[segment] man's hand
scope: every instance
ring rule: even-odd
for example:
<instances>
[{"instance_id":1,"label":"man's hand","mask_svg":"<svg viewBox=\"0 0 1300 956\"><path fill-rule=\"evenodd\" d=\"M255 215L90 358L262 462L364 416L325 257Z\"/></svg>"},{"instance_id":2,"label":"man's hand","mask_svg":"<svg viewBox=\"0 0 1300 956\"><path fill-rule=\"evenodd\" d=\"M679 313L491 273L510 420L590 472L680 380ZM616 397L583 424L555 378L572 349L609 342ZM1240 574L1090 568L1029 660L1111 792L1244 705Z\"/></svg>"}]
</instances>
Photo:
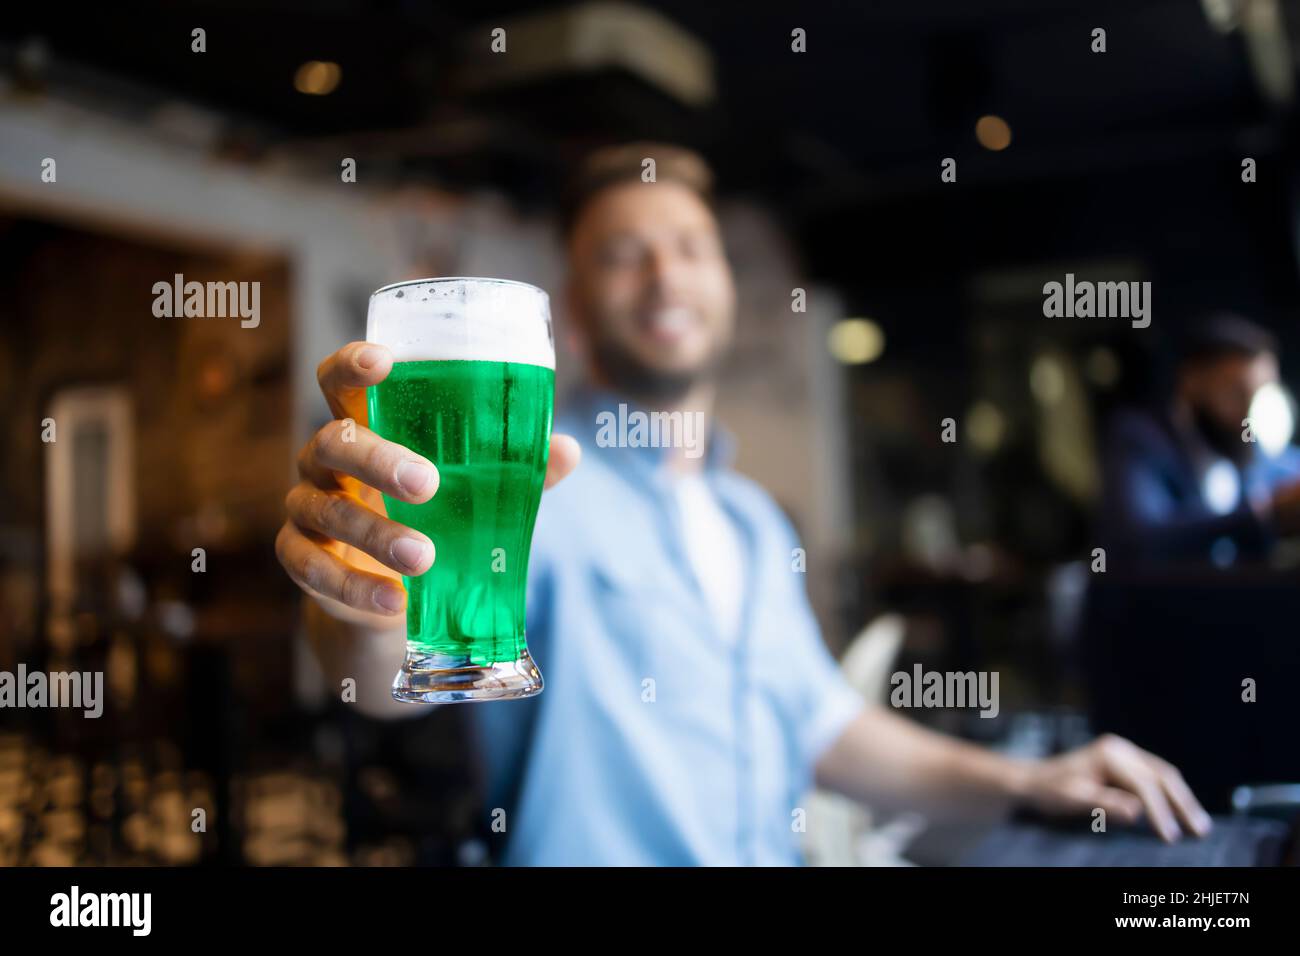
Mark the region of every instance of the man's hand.
<instances>
[{"instance_id":1,"label":"man's hand","mask_svg":"<svg viewBox=\"0 0 1300 956\"><path fill-rule=\"evenodd\" d=\"M867 705L819 759L815 767L817 785L862 802L883 813L917 811L935 820L995 820L1020 805L1053 815L1087 815L1097 808L1127 824L1145 816L1162 838L1173 842L1185 829L1202 836L1210 830L1210 820L1174 766L1119 737L1107 735L1080 749L1045 760L1014 759L930 730L879 705Z\"/></svg>"},{"instance_id":2,"label":"man's hand","mask_svg":"<svg viewBox=\"0 0 1300 956\"><path fill-rule=\"evenodd\" d=\"M348 608L381 627L405 609L406 596L399 575L415 576L426 572L435 561L434 545L425 534L387 519L381 493L412 503L424 503L436 495L439 479L436 465L415 452L381 438L367 428L366 388L386 379L394 361L386 347L355 341L328 357L318 368L318 381L335 419L317 431L298 456L299 481L285 498L288 518L276 538L276 555L292 579L310 595ZM551 441L545 486L552 486L575 468L581 449L571 436L553 435Z\"/></svg>"},{"instance_id":3,"label":"man's hand","mask_svg":"<svg viewBox=\"0 0 1300 956\"><path fill-rule=\"evenodd\" d=\"M1203 837L1211 828L1211 820L1174 766L1118 736L1105 735L1088 745L1053 758L1027 764L1020 794L1027 805L1048 814L1089 814L1097 807L1128 825L1144 816L1165 842L1177 841L1185 829Z\"/></svg>"}]
</instances>

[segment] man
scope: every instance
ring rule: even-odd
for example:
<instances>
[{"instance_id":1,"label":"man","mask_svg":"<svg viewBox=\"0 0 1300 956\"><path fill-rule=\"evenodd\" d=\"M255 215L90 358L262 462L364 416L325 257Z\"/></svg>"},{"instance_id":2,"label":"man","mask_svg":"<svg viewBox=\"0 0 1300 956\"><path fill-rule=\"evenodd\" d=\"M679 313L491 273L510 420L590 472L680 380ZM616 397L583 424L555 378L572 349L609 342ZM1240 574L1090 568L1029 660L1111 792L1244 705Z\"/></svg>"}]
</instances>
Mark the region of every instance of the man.
<instances>
[{"instance_id":1,"label":"man","mask_svg":"<svg viewBox=\"0 0 1300 956\"><path fill-rule=\"evenodd\" d=\"M1117 822L1146 817L1166 840L1209 829L1208 817L1172 766L1116 737L1046 761L1012 760L934 733L884 709L865 705L846 683L823 644L790 555L796 538L765 492L727 468L727 438L711 428L703 456L683 447L642 448L595 442L599 412L629 408L696 414L707 424L715 395L715 373L732 339L737 295L711 205L709 172L694 153L645 144L598 152L578 173L562 214L569 268L564 304L586 344L591 384L557 421L547 477L548 490L540 509L529 570L528 642L547 680L545 693L529 700L475 705L471 713L487 765L488 807L506 809L508 864L786 864L800 862L793 813L810 782L885 810L914 809L940 817L994 817L1016 806L1079 814L1101 807ZM331 677L355 676L361 696L379 701L401 658L403 591L393 572L437 574L431 541L382 517L377 490L418 503L437 493L437 466L358 427L355 442L343 443L337 421L324 427L305 447L276 550L290 575L314 597L310 612L318 652ZM365 422L364 389L387 376L392 359L383 348L354 342L321 363L320 384L336 417ZM641 182L642 158L656 158L657 182Z\"/></svg>"},{"instance_id":2,"label":"man","mask_svg":"<svg viewBox=\"0 0 1300 956\"><path fill-rule=\"evenodd\" d=\"M1118 564L1212 564L1224 566L1265 558L1279 535L1300 530L1300 454L1291 446L1270 457L1252 437L1262 423L1247 425L1253 400L1260 390L1279 381L1277 350L1273 337L1252 322L1232 314L1216 314L1195 323L1182 344L1173 396L1166 407L1155 412L1131 412L1117 417L1106 445L1100 531L1111 556Z\"/></svg>"}]
</instances>

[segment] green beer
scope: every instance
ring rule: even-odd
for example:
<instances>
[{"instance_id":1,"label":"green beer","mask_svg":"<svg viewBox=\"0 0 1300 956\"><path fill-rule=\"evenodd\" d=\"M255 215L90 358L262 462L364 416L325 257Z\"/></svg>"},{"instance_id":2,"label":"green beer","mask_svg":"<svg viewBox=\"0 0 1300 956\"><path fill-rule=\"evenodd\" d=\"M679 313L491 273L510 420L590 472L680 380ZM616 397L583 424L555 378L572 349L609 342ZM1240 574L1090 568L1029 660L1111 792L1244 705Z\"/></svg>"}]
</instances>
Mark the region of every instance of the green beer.
<instances>
[{"instance_id":1,"label":"green beer","mask_svg":"<svg viewBox=\"0 0 1300 956\"><path fill-rule=\"evenodd\" d=\"M392 695L398 701L436 703L518 698L541 693L544 681L526 646L525 605L529 552L547 465L553 406L555 358L548 297L535 286L507 280L459 277L405 282L382 288L370 296L366 340L386 346L395 360L388 378L368 390L369 425L376 433L427 458L439 468L440 484L430 501L416 505L384 496L388 517L427 535L434 542L435 558L429 572L404 579L408 591L406 657L394 681Z\"/></svg>"},{"instance_id":2,"label":"green beer","mask_svg":"<svg viewBox=\"0 0 1300 956\"><path fill-rule=\"evenodd\" d=\"M412 504L384 496L389 518L425 533L435 544L435 564L425 575L404 578L408 590L407 639L412 648L429 655L445 655L482 666L515 661L525 649L525 596L529 550L547 462L554 392L554 370L533 365L490 361L435 360L397 362L386 380L368 391L370 426L386 438L419 453L436 464L441 479L436 495L424 504Z\"/></svg>"}]
</instances>

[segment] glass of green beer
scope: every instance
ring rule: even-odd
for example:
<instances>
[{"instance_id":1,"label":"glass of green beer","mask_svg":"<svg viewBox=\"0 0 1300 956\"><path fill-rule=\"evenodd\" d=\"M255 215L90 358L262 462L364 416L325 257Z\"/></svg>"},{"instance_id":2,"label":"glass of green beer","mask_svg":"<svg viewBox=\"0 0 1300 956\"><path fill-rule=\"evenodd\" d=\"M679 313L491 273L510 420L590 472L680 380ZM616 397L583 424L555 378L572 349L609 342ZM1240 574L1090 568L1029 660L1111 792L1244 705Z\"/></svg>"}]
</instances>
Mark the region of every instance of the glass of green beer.
<instances>
[{"instance_id":1,"label":"glass of green beer","mask_svg":"<svg viewBox=\"0 0 1300 956\"><path fill-rule=\"evenodd\" d=\"M408 592L406 658L393 683L393 697L400 701L438 703L520 698L540 693L544 680L528 652L525 636L525 600L529 551L547 465L554 399L554 348L548 296L535 286L507 280L457 277L416 280L382 287L369 300L366 340L387 346L395 361L388 378L368 390L369 425L377 434L421 454L436 465L441 479L435 496L423 505L383 497L389 518L425 533L435 544L435 563L424 575L403 578Z\"/></svg>"}]
</instances>

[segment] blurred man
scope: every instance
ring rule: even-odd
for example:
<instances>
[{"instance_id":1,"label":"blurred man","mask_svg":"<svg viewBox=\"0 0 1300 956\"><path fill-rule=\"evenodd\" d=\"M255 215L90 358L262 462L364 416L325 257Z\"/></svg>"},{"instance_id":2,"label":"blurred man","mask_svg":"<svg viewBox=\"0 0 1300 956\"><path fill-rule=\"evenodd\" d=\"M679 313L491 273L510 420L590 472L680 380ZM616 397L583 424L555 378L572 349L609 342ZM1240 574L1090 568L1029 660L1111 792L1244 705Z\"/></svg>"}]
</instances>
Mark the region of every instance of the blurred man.
<instances>
[{"instance_id":1,"label":"blurred man","mask_svg":"<svg viewBox=\"0 0 1300 956\"><path fill-rule=\"evenodd\" d=\"M1113 736L1045 762L1013 760L937 734L859 699L823 645L790 554L797 543L781 512L761 489L729 469L729 439L711 421L717 370L732 340L737 295L710 200L710 174L697 155L646 143L599 153L581 168L562 211L569 268L564 304L585 341L590 381L556 423L547 486L582 466L542 500L529 570L528 643L548 682L542 695L528 700L474 705L470 712L487 772L487 808L506 810L508 864L788 864L800 861L795 810L812 782L885 811L912 809L940 817L991 818L1017 806L1078 814L1101 808L1121 822L1145 817L1165 839L1206 831L1210 821L1173 766ZM387 686L403 654L403 591L393 572L437 574L431 541L384 518L378 490L417 503L437 493L437 466L358 427L355 442L342 442L338 421L325 426L305 447L276 550L288 572L312 597L310 617L317 650L330 676L357 678L360 703L376 714L411 707L389 701ZM365 422L364 390L387 376L393 359L382 347L353 342L321 363L319 381L335 416ZM637 410L696 414L707 439L701 447L636 447L634 442L597 440L601 426ZM657 161L657 183L640 181L645 156Z\"/></svg>"},{"instance_id":2,"label":"blurred man","mask_svg":"<svg viewBox=\"0 0 1300 956\"><path fill-rule=\"evenodd\" d=\"M1173 397L1164 408L1152 413L1128 413L1116 419L1105 452L1101 531L1109 556L1122 563L1197 563L1223 566L1264 558L1279 535L1300 531L1300 453L1293 446L1268 456L1254 437L1263 423L1248 423L1252 402L1261 389L1278 383L1278 352L1272 336L1252 322L1233 314L1220 314L1195 323L1181 350Z\"/></svg>"}]
</instances>

